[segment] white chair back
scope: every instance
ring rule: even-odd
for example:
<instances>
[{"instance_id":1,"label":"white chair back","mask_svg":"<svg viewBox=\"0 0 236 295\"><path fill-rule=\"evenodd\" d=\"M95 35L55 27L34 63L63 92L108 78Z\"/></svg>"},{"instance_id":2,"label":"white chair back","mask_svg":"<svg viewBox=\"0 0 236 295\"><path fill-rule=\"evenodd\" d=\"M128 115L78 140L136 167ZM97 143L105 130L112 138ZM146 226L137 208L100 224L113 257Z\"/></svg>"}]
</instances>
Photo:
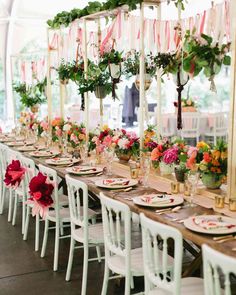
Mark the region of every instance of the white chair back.
<instances>
[{"instance_id":1,"label":"white chair back","mask_svg":"<svg viewBox=\"0 0 236 295\"><path fill-rule=\"evenodd\" d=\"M162 137L170 137L174 135L175 133L174 126L172 126L171 121L173 117L172 114L162 114L161 127L161 133Z\"/></svg>"},{"instance_id":2,"label":"white chair back","mask_svg":"<svg viewBox=\"0 0 236 295\"><path fill-rule=\"evenodd\" d=\"M213 249L206 245L202 246L203 253L203 257L204 279L204 290L205 294L210 295L220 295L224 294L227 295L231 295L231 282L230 277L232 274L236 275L236 258L230 257ZM220 281L224 276L224 292L222 292Z\"/></svg>"},{"instance_id":3,"label":"white chair back","mask_svg":"<svg viewBox=\"0 0 236 295\"><path fill-rule=\"evenodd\" d=\"M48 177L49 180L53 183L54 189L52 194L52 198L54 202L53 206L56 212L56 219L59 220L59 205L58 188L58 178L57 173L55 170L48 167L44 166L40 164L39 165L39 171L43 174Z\"/></svg>"},{"instance_id":4,"label":"white chair back","mask_svg":"<svg viewBox=\"0 0 236 295\"><path fill-rule=\"evenodd\" d=\"M182 121L183 127L181 131L181 134L182 138L196 138L197 141L199 141L200 131L200 114L197 112L183 112L182 115Z\"/></svg>"},{"instance_id":5,"label":"white chair back","mask_svg":"<svg viewBox=\"0 0 236 295\"><path fill-rule=\"evenodd\" d=\"M7 163L7 155L8 147L6 145L0 144L0 155L1 171L2 175L4 176L6 171Z\"/></svg>"},{"instance_id":6,"label":"white chair back","mask_svg":"<svg viewBox=\"0 0 236 295\"><path fill-rule=\"evenodd\" d=\"M140 215L142 230L142 237L144 260L145 286L145 294L148 294L151 289L157 287L169 292L174 295L180 294L181 281L182 261L182 257L183 241L181 233L176 229L167 225L159 223L148 218L142 213ZM174 244L174 264L170 266L168 263L168 241L169 239L173 240ZM162 249L160 250L158 246L158 239L162 238ZM169 273L171 268L171 274Z\"/></svg>"},{"instance_id":7,"label":"white chair back","mask_svg":"<svg viewBox=\"0 0 236 295\"><path fill-rule=\"evenodd\" d=\"M126 272L130 272L130 261L131 239L131 213L129 208L127 205L107 197L104 194L100 193L100 198L102 206L103 229L104 233L105 255L107 262L111 256L116 255L125 258L125 264Z\"/></svg>"},{"instance_id":8,"label":"white chair back","mask_svg":"<svg viewBox=\"0 0 236 295\"><path fill-rule=\"evenodd\" d=\"M218 113L214 115L214 129L217 137L218 133L220 135L224 135L226 136L228 128L228 126L227 113Z\"/></svg>"},{"instance_id":9,"label":"white chair back","mask_svg":"<svg viewBox=\"0 0 236 295\"><path fill-rule=\"evenodd\" d=\"M70 211L71 227L71 231L72 235L76 228L76 226L79 226L84 228L84 235L85 239L88 239L88 188L86 184L76 179L71 178L69 175L66 175L66 180L68 192L69 206Z\"/></svg>"},{"instance_id":10,"label":"white chair back","mask_svg":"<svg viewBox=\"0 0 236 295\"><path fill-rule=\"evenodd\" d=\"M26 191L28 195L28 190L29 184L31 180L35 175L36 177L36 168L35 163L32 159L22 156L21 157L21 162L22 166L26 168L26 171L24 179L24 183L26 190Z\"/></svg>"}]
</instances>

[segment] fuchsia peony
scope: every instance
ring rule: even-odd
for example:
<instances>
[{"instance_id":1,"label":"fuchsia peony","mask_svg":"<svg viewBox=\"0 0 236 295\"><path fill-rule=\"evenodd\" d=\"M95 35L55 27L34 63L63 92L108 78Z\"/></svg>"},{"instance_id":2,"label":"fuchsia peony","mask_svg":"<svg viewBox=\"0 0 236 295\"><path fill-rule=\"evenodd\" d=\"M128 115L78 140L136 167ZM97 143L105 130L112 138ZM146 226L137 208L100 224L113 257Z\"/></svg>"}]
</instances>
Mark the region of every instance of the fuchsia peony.
<instances>
[{"instance_id":1,"label":"fuchsia peony","mask_svg":"<svg viewBox=\"0 0 236 295\"><path fill-rule=\"evenodd\" d=\"M175 163L178 159L178 148L175 146L172 147L163 152L163 162L166 164L170 164L168 165Z\"/></svg>"},{"instance_id":2,"label":"fuchsia peony","mask_svg":"<svg viewBox=\"0 0 236 295\"><path fill-rule=\"evenodd\" d=\"M19 160L12 160L11 164L8 165L6 170L5 177L4 181L7 187L11 187L16 188L20 185L21 181L23 178L25 174L26 169L25 168L21 166L21 164Z\"/></svg>"}]
</instances>

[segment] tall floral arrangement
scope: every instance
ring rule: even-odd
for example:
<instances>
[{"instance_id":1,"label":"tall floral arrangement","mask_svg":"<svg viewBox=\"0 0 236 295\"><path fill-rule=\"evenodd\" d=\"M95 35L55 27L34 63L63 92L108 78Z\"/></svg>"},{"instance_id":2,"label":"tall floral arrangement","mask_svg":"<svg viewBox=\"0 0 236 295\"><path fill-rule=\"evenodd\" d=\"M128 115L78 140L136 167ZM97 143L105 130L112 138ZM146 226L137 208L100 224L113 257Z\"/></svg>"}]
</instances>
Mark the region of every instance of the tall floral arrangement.
<instances>
[{"instance_id":1,"label":"tall floral arrangement","mask_svg":"<svg viewBox=\"0 0 236 295\"><path fill-rule=\"evenodd\" d=\"M64 124L63 131L65 131L68 137L68 140L71 144L73 148L75 148L84 144L85 144L86 140L86 129L84 124L83 123L79 124L68 122Z\"/></svg>"},{"instance_id":2,"label":"tall floral arrangement","mask_svg":"<svg viewBox=\"0 0 236 295\"><path fill-rule=\"evenodd\" d=\"M53 119L51 123L52 127L52 141L58 141L59 139L62 135L63 129L65 122L63 118L57 117Z\"/></svg>"},{"instance_id":3,"label":"tall floral arrangement","mask_svg":"<svg viewBox=\"0 0 236 295\"><path fill-rule=\"evenodd\" d=\"M139 152L140 143L138 138L135 132L127 132L126 130L122 129L118 129L114 132L113 141L115 145L115 151L118 156L121 154L129 154L132 156L138 156Z\"/></svg>"},{"instance_id":4,"label":"tall floral arrangement","mask_svg":"<svg viewBox=\"0 0 236 295\"><path fill-rule=\"evenodd\" d=\"M169 164L171 156L172 157L174 157L174 162L177 158L177 151L174 149L172 149L172 144L168 139L164 139L158 143L156 147L152 150L151 155L151 159L154 167L156 168L159 166L160 162L164 160L168 162L168 163L165 164ZM171 149L169 155L168 155L167 151L170 149Z\"/></svg>"},{"instance_id":5,"label":"tall floral arrangement","mask_svg":"<svg viewBox=\"0 0 236 295\"><path fill-rule=\"evenodd\" d=\"M99 154L103 152L105 148L113 148L114 146L113 135L114 137L114 130L110 129L106 124L101 131L96 135L93 136L92 141L92 142L95 146L96 152Z\"/></svg>"}]
</instances>

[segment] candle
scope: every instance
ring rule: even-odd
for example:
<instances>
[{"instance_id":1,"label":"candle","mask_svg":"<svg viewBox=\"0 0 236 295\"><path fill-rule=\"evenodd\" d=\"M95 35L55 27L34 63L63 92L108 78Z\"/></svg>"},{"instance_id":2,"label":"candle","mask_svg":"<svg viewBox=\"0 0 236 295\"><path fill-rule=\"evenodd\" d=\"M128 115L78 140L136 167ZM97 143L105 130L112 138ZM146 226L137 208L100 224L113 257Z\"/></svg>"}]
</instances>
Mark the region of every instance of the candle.
<instances>
[{"instance_id":1,"label":"candle","mask_svg":"<svg viewBox=\"0 0 236 295\"><path fill-rule=\"evenodd\" d=\"M232 211L236 211L236 198L233 198L229 199L229 210Z\"/></svg>"},{"instance_id":2,"label":"candle","mask_svg":"<svg viewBox=\"0 0 236 295\"><path fill-rule=\"evenodd\" d=\"M179 183L175 181L172 181L171 184L171 193L174 194L178 194L179 192L179 187L180 189L179 184Z\"/></svg>"},{"instance_id":3,"label":"candle","mask_svg":"<svg viewBox=\"0 0 236 295\"><path fill-rule=\"evenodd\" d=\"M225 196L220 195L216 195L215 198L215 208L224 208L224 206Z\"/></svg>"}]
</instances>

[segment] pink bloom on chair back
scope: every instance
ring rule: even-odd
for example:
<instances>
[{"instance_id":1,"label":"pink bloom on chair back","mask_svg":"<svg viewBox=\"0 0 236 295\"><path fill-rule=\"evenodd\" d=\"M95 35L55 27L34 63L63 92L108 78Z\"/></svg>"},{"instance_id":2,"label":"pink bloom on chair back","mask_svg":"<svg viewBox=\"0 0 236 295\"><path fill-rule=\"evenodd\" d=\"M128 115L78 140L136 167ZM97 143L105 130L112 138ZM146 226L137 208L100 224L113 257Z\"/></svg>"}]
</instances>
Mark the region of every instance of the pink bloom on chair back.
<instances>
[{"instance_id":1,"label":"pink bloom on chair back","mask_svg":"<svg viewBox=\"0 0 236 295\"><path fill-rule=\"evenodd\" d=\"M7 166L6 170L5 177L4 181L7 187L17 188L20 184L25 174L26 169L25 168L21 166L21 164L19 160L12 160L12 162Z\"/></svg>"},{"instance_id":2,"label":"pink bloom on chair back","mask_svg":"<svg viewBox=\"0 0 236 295\"><path fill-rule=\"evenodd\" d=\"M46 212L47 214L48 209L53 203L52 195L54 188L53 183L49 182L47 176L43 175L40 171L38 175L32 178L29 184L29 193L31 197L30 199L30 203L34 202L33 215L35 215L39 213L42 218L45 218Z\"/></svg>"}]
</instances>

